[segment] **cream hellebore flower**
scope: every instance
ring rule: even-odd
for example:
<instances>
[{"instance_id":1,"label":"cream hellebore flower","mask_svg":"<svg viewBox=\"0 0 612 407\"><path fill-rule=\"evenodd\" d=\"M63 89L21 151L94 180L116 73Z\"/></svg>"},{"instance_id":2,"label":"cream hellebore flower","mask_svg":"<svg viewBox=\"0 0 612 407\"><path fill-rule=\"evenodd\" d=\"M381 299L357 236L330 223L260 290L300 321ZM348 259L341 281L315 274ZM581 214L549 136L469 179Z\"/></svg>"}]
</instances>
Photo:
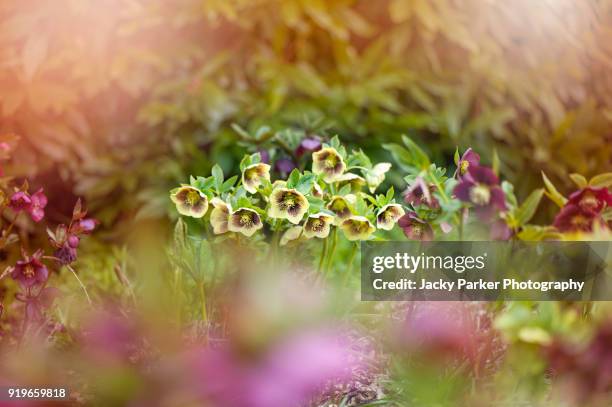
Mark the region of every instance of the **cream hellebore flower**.
<instances>
[{"instance_id":1,"label":"cream hellebore flower","mask_svg":"<svg viewBox=\"0 0 612 407\"><path fill-rule=\"evenodd\" d=\"M333 216L325 213L318 213L309 216L303 226L303 233L306 238L310 238L314 237L321 238L325 238L329 235L330 227L333 222Z\"/></svg>"},{"instance_id":2,"label":"cream hellebore flower","mask_svg":"<svg viewBox=\"0 0 612 407\"><path fill-rule=\"evenodd\" d=\"M281 187L273 190L270 196L270 206L268 212L268 216L272 218L288 219L292 224L298 224L309 208L309 202L301 193L294 189L283 188Z\"/></svg>"},{"instance_id":3,"label":"cream hellebore flower","mask_svg":"<svg viewBox=\"0 0 612 407\"><path fill-rule=\"evenodd\" d=\"M386 172L388 172L392 165L389 163L377 163L372 169L367 171L365 177L367 183L370 191L370 193L374 193L378 186L384 181Z\"/></svg>"},{"instance_id":4,"label":"cream hellebore flower","mask_svg":"<svg viewBox=\"0 0 612 407\"><path fill-rule=\"evenodd\" d=\"M337 181L340 176L344 173L346 166L340 154L332 147L326 147L312 154L313 162L312 170L315 175L323 174L323 180L329 183Z\"/></svg>"},{"instance_id":5,"label":"cream hellebore flower","mask_svg":"<svg viewBox=\"0 0 612 407\"><path fill-rule=\"evenodd\" d=\"M330 201L327 205L326 208L331 211L335 214L338 220L337 224L339 224L344 220L350 217L352 213L350 205L354 203L356 199L354 195L349 194L344 196L333 196Z\"/></svg>"},{"instance_id":6,"label":"cream hellebore flower","mask_svg":"<svg viewBox=\"0 0 612 407\"><path fill-rule=\"evenodd\" d=\"M196 188L188 185L183 185L170 194L170 198L175 204L178 212L183 215L201 219L206 213L208 209L208 200L207 196Z\"/></svg>"},{"instance_id":7,"label":"cream hellebore flower","mask_svg":"<svg viewBox=\"0 0 612 407\"><path fill-rule=\"evenodd\" d=\"M343 231L346 238L351 241L366 240L376 229L366 217L360 216L351 216L351 217L343 221L340 226Z\"/></svg>"},{"instance_id":8,"label":"cream hellebore flower","mask_svg":"<svg viewBox=\"0 0 612 407\"><path fill-rule=\"evenodd\" d=\"M337 181L340 183L340 188L347 184L350 185L352 192L359 192L366 184L366 180L362 177L358 175L351 173L346 173L339 177Z\"/></svg>"},{"instance_id":9,"label":"cream hellebore flower","mask_svg":"<svg viewBox=\"0 0 612 407\"><path fill-rule=\"evenodd\" d=\"M377 213L376 217L377 223L377 228L385 230L391 230L394 226L397 221L406 213L400 204L387 204L380 209Z\"/></svg>"},{"instance_id":10,"label":"cream hellebore flower","mask_svg":"<svg viewBox=\"0 0 612 407\"><path fill-rule=\"evenodd\" d=\"M253 194L257 192L257 188L261 185L263 179L270 180L270 165L263 163L257 163L246 167L242 173L242 183L246 191Z\"/></svg>"},{"instance_id":11,"label":"cream hellebore flower","mask_svg":"<svg viewBox=\"0 0 612 407\"><path fill-rule=\"evenodd\" d=\"M280 242L280 246L284 246L288 244L288 243L296 240L299 239L302 234L302 227L300 226L293 226L286 230L281 237Z\"/></svg>"},{"instance_id":12,"label":"cream hellebore flower","mask_svg":"<svg viewBox=\"0 0 612 407\"><path fill-rule=\"evenodd\" d=\"M240 208L230 214L228 225L228 230L232 232L238 232L248 237L252 236L255 232L263 227L263 224L260 216L255 210L248 208Z\"/></svg>"},{"instance_id":13,"label":"cream hellebore flower","mask_svg":"<svg viewBox=\"0 0 612 407\"><path fill-rule=\"evenodd\" d=\"M232 213L230 204L216 197L212 199L211 204L213 205L213 209L210 216L210 222L213 228L213 232L216 234L222 234L228 232L228 224L231 212Z\"/></svg>"}]
</instances>

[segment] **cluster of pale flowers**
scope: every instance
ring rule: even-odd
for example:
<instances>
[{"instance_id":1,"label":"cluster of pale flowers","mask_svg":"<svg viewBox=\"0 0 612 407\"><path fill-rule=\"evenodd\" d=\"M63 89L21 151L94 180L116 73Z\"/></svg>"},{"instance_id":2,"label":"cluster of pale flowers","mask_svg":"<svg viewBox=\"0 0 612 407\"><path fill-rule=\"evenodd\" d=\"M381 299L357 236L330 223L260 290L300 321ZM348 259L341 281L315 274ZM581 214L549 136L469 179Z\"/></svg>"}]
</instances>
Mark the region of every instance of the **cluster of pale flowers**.
<instances>
[{"instance_id":1,"label":"cluster of pale flowers","mask_svg":"<svg viewBox=\"0 0 612 407\"><path fill-rule=\"evenodd\" d=\"M270 165L258 161L260 156L254 155L243 165L240 183L234 188L235 179L226 181L218 180L215 191L213 176L177 188L171 192L171 198L180 214L196 218L203 218L211 205L209 220L214 234L237 233L250 237L263 228L264 222L268 222L274 230L282 229L281 246L300 239L327 238L333 226L340 228L349 241L368 240L377 229L390 230L405 213L402 206L394 202L392 189L385 195L373 196L374 191L384 181L385 175L392 165L388 163L380 163L372 166L366 158L366 165L361 162L348 169L343 148L338 149L326 144L321 150L312 153L312 172L300 173L296 170L285 180L270 181ZM347 170L356 169L362 172L363 177ZM369 188L370 194L362 191L365 186ZM232 185L224 188L229 181Z\"/></svg>"}]
</instances>

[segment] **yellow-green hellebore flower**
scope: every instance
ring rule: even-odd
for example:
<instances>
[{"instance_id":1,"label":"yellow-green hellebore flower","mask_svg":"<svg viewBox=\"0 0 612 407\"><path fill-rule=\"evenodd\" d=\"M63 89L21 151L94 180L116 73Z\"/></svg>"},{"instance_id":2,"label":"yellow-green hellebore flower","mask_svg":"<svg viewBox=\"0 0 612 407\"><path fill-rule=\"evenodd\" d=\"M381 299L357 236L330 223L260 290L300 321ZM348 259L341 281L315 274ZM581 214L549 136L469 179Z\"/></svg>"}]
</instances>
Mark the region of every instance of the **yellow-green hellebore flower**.
<instances>
[{"instance_id":1,"label":"yellow-green hellebore flower","mask_svg":"<svg viewBox=\"0 0 612 407\"><path fill-rule=\"evenodd\" d=\"M357 192L361 191L366 184L366 180L362 177L358 175L351 173L344 173L338 180L340 188L347 184L351 186L351 192Z\"/></svg>"},{"instance_id":2,"label":"yellow-green hellebore flower","mask_svg":"<svg viewBox=\"0 0 612 407\"><path fill-rule=\"evenodd\" d=\"M201 219L206 213L208 209L208 200L207 196L196 188L188 185L183 185L174 192L170 194L170 198L175 204L178 212L183 215Z\"/></svg>"},{"instance_id":3,"label":"yellow-green hellebore flower","mask_svg":"<svg viewBox=\"0 0 612 407\"><path fill-rule=\"evenodd\" d=\"M400 204L387 204L378 211L376 216L377 228L385 230L391 230L394 226L397 221L406 213Z\"/></svg>"},{"instance_id":4,"label":"yellow-green hellebore flower","mask_svg":"<svg viewBox=\"0 0 612 407\"><path fill-rule=\"evenodd\" d=\"M242 173L242 183L246 191L253 194L257 192L257 188L262 184L262 180L270 180L270 165L263 163L257 163L246 167Z\"/></svg>"},{"instance_id":5,"label":"yellow-green hellebore flower","mask_svg":"<svg viewBox=\"0 0 612 407\"><path fill-rule=\"evenodd\" d=\"M281 237L280 242L280 246L284 246L291 242L296 240L300 238L302 234L302 227L300 226L293 226L286 230Z\"/></svg>"},{"instance_id":6,"label":"yellow-green hellebore flower","mask_svg":"<svg viewBox=\"0 0 612 407\"><path fill-rule=\"evenodd\" d=\"M313 153L312 157L313 161L312 172L317 175L322 174L324 181L329 183L336 182L340 176L344 173L346 166L340 154L332 147L327 147Z\"/></svg>"},{"instance_id":7,"label":"yellow-green hellebore flower","mask_svg":"<svg viewBox=\"0 0 612 407\"><path fill-rule=\"evenodd\" d=\"M388 172L392 165L389 163L380 163L375 165L372 169L366 172L365 177L367 183L370 191L370 193L374 193L378 186L384 181L386 172Z\"/></svg>"},{"instance_id":8,"label":"yellow-green hellebore flower","mask_svg":"<svg viewBox=\"0 0 612 407\"><path fill-rule=\"evenodd\" d=\"M309 202L301 193L294 189L282 188L277 188L272 191L269 200L270 206L268 212L268 216L271 218L285 219L294 224L298 224L309 208Z\"/></svg>"},{"instance_id":9,"label":"yellow-green hellebore flower","mask_svg":"<svg viewBox=\"0 0 612 407\"><path fill-rule=\"evenodd\" d=\"M330 201L327 205L326 208L331 211L335 214L337 219L336 222L338 225L344 220L348 218L353 214L351 209L351 205L355 202L356 198L353 194L349 194L344 196L333 196Z\"/></svg>"},{"instance_id":10,"label":"yellow-green hellebore flower","mask_svg":"<svg viewBox=\"0 0 612 407\"><path fill-rule=\"evenodd\" d=\"M306 238L310 238L314 237L319 238L325 238L329 235L330 229L331 224L333 223L334 217L328 214L324 213L317 213L309 216L303 226L303 233Z\"/></svg>"},{"instance_id":11,"label":"yellow-green hellebore flower","mask_svg":"<svg viewBox=\"0 0 612 407\"><path fill-rule=\"evenodd\" d=\"M367 240L370 236L376 229L366 217L360 216L352 216L341 223L340 227L343 231L346 238L351 241L363 240Z\"/></svg>"},{"instance_id":12,"label":"yellow-green hellebore flower","mask_svg":"<svg viewBox=\"0 0 612 407\"><path fill-rule=\"evenodd\" d=\"M230 214L228 225L228 230L232 232L238 232L248 237L252 236L255 232L263 227L263 224L260 216L255 210L248 208L240 208Z\"/></svg>"},{"instance_id":13,"label":"yellow-green hellebore flower","mask_svg":"<svg viewBox=\"0 0 612 407\"><path fill-rule=\"evenodd\" d=\"M213 228L213 232L216 234L222 234L228 232L228 224L231 212L231 206L227 203L220 199L216 197L211 200L211 203L213 206L210 217L210 222Z\"/></svg>"}]
</instances>

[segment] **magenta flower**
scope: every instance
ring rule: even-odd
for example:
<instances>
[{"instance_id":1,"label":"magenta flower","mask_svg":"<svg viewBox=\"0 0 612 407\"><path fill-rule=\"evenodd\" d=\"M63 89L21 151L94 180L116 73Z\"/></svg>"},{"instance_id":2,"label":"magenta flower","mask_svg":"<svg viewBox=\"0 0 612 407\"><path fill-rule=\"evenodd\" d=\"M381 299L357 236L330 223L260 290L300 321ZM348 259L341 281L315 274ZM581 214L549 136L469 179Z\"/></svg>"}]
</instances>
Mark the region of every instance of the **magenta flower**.
<instances>
[{"instance_id":1,"label":"magenta flower","mask_svg":"<svg viewBox=\"0 0 612 407\"><path fill-rule=\"evenodd\" d=\"M44 218L44 208L46 207L48 200L44 193L42 188L37 191L37 192L30 196L26 191L18 191L13 194L10 199L9 206L12 209L17 212L24 211L28 212L33 221L38 222Z\"/></svg>"},{"instance_id":2,"label":"magenta flower","mask_svg":"<svg viewBox=\"0 0 612 407\"><path fill-rule=\"evenodd\" d=\"M281 174L284 178L285 177L292 172L291 171L297 167L296 165L291 159L287 158L281 158L275 161L275 168L277 172Z\"/></svg>"},{"instance_id":3,"label":"magenta flower","mask_svg":"<svg viewBox=\"0 0 612 407\"><path fill-rule=\"evenodd\" d=\"M612 206L612 195L607 188L601 188L587 187L571 194L567 203L567 205L578 205L582 211L591 211L595 213L599 213L608 206Z\"/></svg>"},{"instance_id":4,"label":"magenta flower","mask_svg":"<svg viewBox=\"0 0 612 407\"><path fill-rule=\"evenodd\" d=\"M40 259L43 253L42 250L39 250L31 256L24 256L24 259L17 262L10 272L11 278L19 282L22 287L29 288L39 284L42 284L46 282L48 278L48 268L42 263Z\"/></svg>"},{"instance_id":5,"label":"magenta flower","mask_svg":"<svg viewBox=\"0 0 612 407\"><path fill-rule=\"evenodd\" d=\"M42 188L35 193L31 196L31 205L28 211L32 219L36 222L38 222L43 219L45 214L43 209L46 207L48 200L46 196L43 192Z\"/></svg>"},{"instance_id":6,"label":"magenta flower","mask_svg":"<svg viewBox=\"0 0 612 407\"><path fill-rule=\"evenodd\" d=\"M427 185L421 177L418 177L413 185L406 190L403 194L404 201L414 207L425 205L432 209L436 209L439 208L439 203L437 199L433 197L432 193L435 187L432 185Z\"/></svg>"},{"instance_id":7,"label":"magenta flower","mask_svg":"<svg viewBox=\"0 0 612 407\"><path fill-rule=\"evenodd\" d=\"M419 218L415 212L410 211L403 216L399 219L397 224L402 228L404 233L407 238L413 240L417 240L428 241L433 239L433 230L430 224L423 220Z\"/></svg>"},{"instance_id":8,"label":"magenta flower","mask_svg":"<svg viewBox=\"0 0 612 407\"><path fill-rule=\"evenodd\" d=\"M77 227L76 227L80 233L86 234L90 234L96 227L99 223L100 222L95 219L91 218L86 218L78 221Z\"/></svg>"},{"instance_id":9,"label":"magenta flower","mask_svg":"<svg viewBox=\"0 0 612 407\"><path fill-rule=\"evenodd\" d=\"M512 237L513 233L511 229L507 225L505 221L501 219L498 219L491 224L490 235L491 240L498 240L503 241L508 240Z\"/></svg>"},{"instance_id":10,"label":"magenta flower","mask_svg":"<svg viewBox=\"0 0 612 407\"><path fill-rule=\"evenodd\" d=\"M54 253L54 255L62 265L67 265L73 263L77 258L77 248L73 247L67 242L61 247L57 249Z\"/></svg>"},{"instance_id":11,"label":"magenta flower","mask_svg":"<svg viewBox=\"0 0 612 407\"><path fill-rule=\"evenodd\" d=\"M492 218L497 211L504 211L506 208L504 193L499 184L499 179L490 168L478 166L469 166L469 170L460 180L454 190L455 196L462 201L471 203L474 207L476 214L483 220L488 220Z\"/></svg>"},{"instance_id":12,"label":"magenta flower","mask_svg":"<svg viewBox=\"0 0 612 407\"><path fill-rule=\"evenodd\" d=\"M603 226L605 223L598 213L588 210L582 209L579 205L573 204L566 204L556 216L553 222L553 226L561 232L591 232L595 223L598 222Z\"/></svg>"},{"instance_id":13,"label":"magenta flower","mask_svg":"<svg viewBox=\"0 0 612 407\"><path fill-rule=\"evenodd\" d=\"M302 139L298 147L295 152L297 157L299 157L306 153L311 153L320 150L322 146L321 139L317 136L310 136Z\"/></svg>"},{"instance_id":14,"label":"magenta flower","mask_svg":"<svg viewBox=\"0 0 612 407\"><path fill-rule=\"evenodd\" d=\"M480 156L469 147L464 153L457 164L457 170L455 174L459 179L465 175L469 172L470 167L478 167L480 162Z\"/></svg>"}]
</instances>

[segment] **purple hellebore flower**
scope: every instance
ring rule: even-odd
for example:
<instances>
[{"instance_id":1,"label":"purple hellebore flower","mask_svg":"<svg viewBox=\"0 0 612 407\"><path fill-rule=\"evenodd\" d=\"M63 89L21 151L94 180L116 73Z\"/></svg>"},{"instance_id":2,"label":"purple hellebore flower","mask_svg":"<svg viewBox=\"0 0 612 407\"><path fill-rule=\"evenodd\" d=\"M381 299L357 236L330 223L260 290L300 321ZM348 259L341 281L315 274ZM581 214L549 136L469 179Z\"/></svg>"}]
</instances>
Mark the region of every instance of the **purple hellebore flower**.
<instances>
[{"instance_id":1,"label":"purple hellebore flower","mask_svg":"<svg viewBox=\"0 0 612 407\"><path fill-rule=\"evenodd\" d=\"M22 191L17 191L10 197L9 207L13 210L17 212L24 210L26 210L30 207L31 203L31 198L26 192Z\"/></svg>"},{"instance_id":2,"label":"purple hellebore flower","mask_svg":"<svg viewBox=\"0 0 612 407\"><path fill-rule=\"evenodd\" d=\"M425 205L432 209L436 209L439 208L439 203L437 199L433 197L432 192L434 187L431 185L427 185L421 177L418 177L415 181L403 194L404 201L414 207L422 205Z\"/></svg>"},{"instance_id":3,"label":"purple hellebore flower","mask_svg":"<svg viewBox=\"0 0 612 407\"><path fill-rule=\"evenodd\" d=\"M257 151L260 155L261 161L261 163L269 164L270 160L270 156L268 150L262 148L257 150Z\"/></svg>"},{"instance_id":4,"label":"purple hellebore flower","mask_svg":"<svg viewBox=\"0 0 612 407\"><path fill-rule=\"evenodd\" d=\"M490 235L491 240L498 240L503 241L508 240L512 237L513 233L511 229L507 225L505 221L500 218L491 224Z\"/></svg>"},{"instance_id":5,"label":"purple hellebore flower","mask_svg":"<svg viewBox=\"0 0 612 407\"><path fill-rule=\"evenodd\" d=\"M277 172L278 172L284 177L285 177L293 171L296 167L296 165L291 159L287 158L281 158L275 161L275 168Z\"/></svg>"},{"instance_id":6,"label":"purple hellebore flower","mask_svg":"<svg viewBox=\"0 0 612 407\"><path fill-rule=\"evenodd\" d=\"M405 235L408 239L415 240L419 240L428 241L433 239L433 230L430 224L419 218L415 212L408 212L398 220L397 224L402 228Z\"/></svg>"},{"instance_id":7,"label":"purple hellebore flower","mask_svg":"<svg viewBox=\"0 0 612 407\"><path fill-rule=\"evenodd\" d=\"M472 203L476 213L481 219L486 220L491 219L496 212L506 210L504 193L499 184L499 179L490 168L479 166L469 166L468 172L462 177L454 190L455 196L462 201Z\"/></svg>"},{"instance_id":8,"label":"purple hellebore flower","mask_svg":"<svg viewBox=\"0 0 612 407\"><path fill-rule=\"evenodd\" d=\"M30 256L18 261L12 269L10 274L13 279L19 282L22 287L29 288L38 284L41 284L47 281L48 277L48 269L40 260L41 255L44 253L40 250Z\"/></svg>"},{"instance_id":9,"label":"purple hellebore flower","mask_svg":"<svg viewBox=\"0 0 612 407\"><path fill-rule=\"evenodd\" d=\"M480 156L469 147L464 153L459 160L457 164L457 170L455 174L459 179L465 175L469 172L470 167L475 167L479 166L480 160Z\"/></svg>"},{"instance_id":10,"label":"purple hellebore flower","mask_svg":"<svg viewBox=\"0 0 612 407\"><path fill-rule=\"evenodd\" d=\"M81 233L88 234L92 232L98 224L99 222L96 220L92 218L86 218L78 221L78 228Z\"/></svg>"},{"instance_id":11,"label":"purple hellebore flower","mask_svg":"<svg viewBox=\"0 0 612 407\"><path fill-rule=\"evenodd\" d=\"M36 222L38 222L43 219L45 214L44 209L48 203L48 199L44 193L42 188L35 193L31 196L31 205L28 211L32 219Z\"/></svg>"},{"instance_id":12,"label":"purple hellebore flower","mask_svg":"<svg viewBox=\"0 0 612 407\"><path fill-rule=\"evenodd\" d=\"M300 157L306 153L311 153L320 150L322 146L321 139L317 136L309 136L302 139L298 147L295 152L296 156Z\"/></svg>"},{"instance_id":13,"label":"purple hellebore flower","mask_svg":"<svg viewBox=\"0 0 612 407\"><path fill-rule=\"evenodd\" d=\"M73 247L68 243L65 243L64 245L56 250L53 257L56 257L62 265L67 265L73 263L77 258L77 249Z\"/></svg>"}]
</instances>

